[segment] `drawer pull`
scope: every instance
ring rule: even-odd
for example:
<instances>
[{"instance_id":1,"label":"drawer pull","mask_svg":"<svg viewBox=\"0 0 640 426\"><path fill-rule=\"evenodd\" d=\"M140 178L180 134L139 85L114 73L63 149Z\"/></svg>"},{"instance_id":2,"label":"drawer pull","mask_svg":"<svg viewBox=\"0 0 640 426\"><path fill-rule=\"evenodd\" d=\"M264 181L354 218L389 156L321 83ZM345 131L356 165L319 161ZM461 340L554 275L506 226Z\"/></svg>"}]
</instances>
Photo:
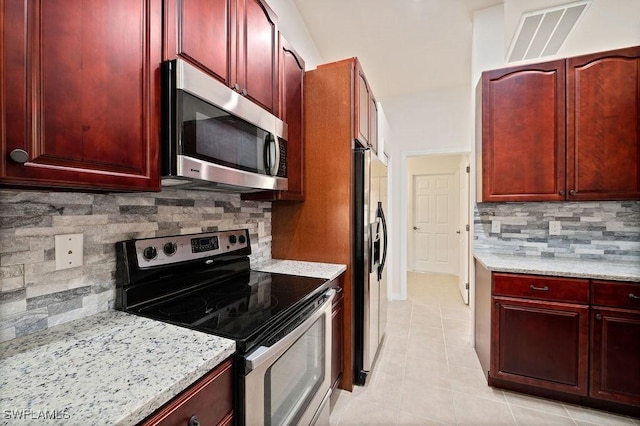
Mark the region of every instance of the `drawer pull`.
<instances>
[{"instance_id":1,"label":"drawer pull","mask_svg":"<svg viewBox=\"0 0 640 426\"><path fill-rule=\"evenodd\" d=\"M629 296L630 299L639 300L640 300L640 296L638 296L632 293L630 293Z\"/></svg>"},{"instance_id":2,"label":"drawer pull","mask_svg":"<svg viewBox=\"0 0 640 426\"><path fill-rule=\"evenodd\" d=\"M530 285L530 289L532 290L539 291L548 291L549 289L549 287L548 286L540 287L535 287L534 285Z\"/></svg>"},{"instance_id":3,"label":"drawer pull","mask_svg":"<svg viewBox=\"0 0 640 426\"><path fill-rule=\"evenodd\" d=\"M200 426L201 423L196 415L192 415L188 422L188 426Z\"/></svg>"},{"instance_id":4,"label":"drawer pull","mask_svg":"<svg viewBox=\"0 0 640 426\"><path fill-rule=\"evenodd\" d=\"M596 317L597 320L602 320L602 316L601 314L597 314Z\"/></svg>"}]
</instances>

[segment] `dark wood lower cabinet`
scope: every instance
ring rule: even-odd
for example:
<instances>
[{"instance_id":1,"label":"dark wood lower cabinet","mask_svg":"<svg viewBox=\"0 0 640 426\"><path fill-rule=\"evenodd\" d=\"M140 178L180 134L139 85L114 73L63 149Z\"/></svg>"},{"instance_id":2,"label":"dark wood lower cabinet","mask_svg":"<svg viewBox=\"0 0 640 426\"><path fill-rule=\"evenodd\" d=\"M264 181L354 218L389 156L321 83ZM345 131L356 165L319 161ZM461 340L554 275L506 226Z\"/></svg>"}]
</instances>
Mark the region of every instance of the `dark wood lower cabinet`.
<instances>
[{"instance_id":1,"label":"dark wood lower cabinet","mask_svg":"<svg viewBox=\"0 0 640 426\"><path fill-rule=\"evenodd\" d=\"M152 415L140 424L143 426L179 426L199 424L203 425L233 425L233 386L234 380L232 359L228 359Z\"/></svg>"},{"instance_id":2,"label":"dark wood lower cabinet","mask_svg":"<svg viewBox=\"0 0 640 426\"><path fill-rule=\"evenodd\" d=\"M341 290L335 297L332 308L332 343L331 380L332 389L335 389L338 385L343 372L343 344L342 344L344 332L343 333L344 313L344 298Z\"/></svg>"},{"instance_id":3,"label":"dark wood lower cabinet","mask_svg":"<svg viewBox=\"0 0 640 426\"><path fill-rule=\"evenodd\" d=\"M493 386L640 417L640 283L578 279L492 272L476 261L476 313L475 348L489 384Z\"/></svg>"},{"instance_id":4,"label":"dark wood lower cabinet","mask_svg":"<svg viewBox=\"0 0 640 426\"><path fill-rule=\"evenodd\" d=\"M594 398L635 405L640 408L640 311L636 311L621 309L595 307L592 312L590 387L589 395Z\"/></svg>"},{"instance_id":5,"label":"dark wood lower cabinet","mask_svg":"<svg viewBox=\"0 0 640 426\"><path fill-rule=\"evenodd\" d=\"M588 306L551 302L510 298L494 297L493 325L494 329L493 354L490 374L495 378L581 395L587 395L588 343Z\"/></svg>"}]
</instances>

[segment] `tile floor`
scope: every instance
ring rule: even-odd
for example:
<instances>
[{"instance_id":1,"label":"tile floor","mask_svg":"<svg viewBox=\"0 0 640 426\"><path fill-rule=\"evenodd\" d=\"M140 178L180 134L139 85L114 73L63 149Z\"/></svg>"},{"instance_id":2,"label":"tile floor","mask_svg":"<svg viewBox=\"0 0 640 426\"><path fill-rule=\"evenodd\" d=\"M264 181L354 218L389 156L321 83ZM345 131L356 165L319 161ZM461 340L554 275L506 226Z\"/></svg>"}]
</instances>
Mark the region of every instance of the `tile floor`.
<instances>
[{"instance_id":1,"label":"tile floor","mask_svg":"<svg viewBox=\"0 0 640 426\"><path fill-rule=\"evenodd\" d=\"M473 334L470 308L462 303L457 284L457 277L446 275L410 273L408 279L408 300L389 302L387 334L372 373L365 387L355 387L352 393L340 390L334 401L330 420L332 426L365 425L536 425L629 425L640 426L640 418L633 418L561 403L488 387L480 366L470 342Z\"/></svg>"}]
</instances>

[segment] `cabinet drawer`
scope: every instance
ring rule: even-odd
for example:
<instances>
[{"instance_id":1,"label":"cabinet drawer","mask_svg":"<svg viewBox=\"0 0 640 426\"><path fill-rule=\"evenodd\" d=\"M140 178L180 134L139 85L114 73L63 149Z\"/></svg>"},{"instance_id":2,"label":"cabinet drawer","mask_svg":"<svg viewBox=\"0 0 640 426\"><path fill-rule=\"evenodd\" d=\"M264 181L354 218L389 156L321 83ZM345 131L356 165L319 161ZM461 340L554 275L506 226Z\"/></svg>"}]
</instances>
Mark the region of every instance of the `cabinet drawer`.
<instances>
[{"instance_id":1,"label":"cabinet drawer","mask_svg":"<svg viewBox=\"0 0 640 426\"><path fill-rule=\"evenodd\" d=\"M532 299L589 304L589 281L583 279L561 278L527 275L499 273L493 273L493 294L504 296L530 298Z\"/></svg>"},{"instance_id":2,"label":"cabinet drawer","mask_svg":"<svg viewBox=\"0 0 640 426\"><path fill-rule=\"evenodd\" d=\"M640 310L640 283L605 281L592 281L592 304L596 305L630 309L636 309Z\"/></svg>"},{"instance_id":3,"label":"cabinet drawer","mask_svg":"<svg viewBox=\"0 0 640 426\"><path fill-rule=\"evenodd\" d=\"M229 359L205 376L150 417L140 424L143 426L174 426L190 424L190 420L194 415L202 425L219 425L228 424L233 414L233 373L232 360Z\"/></svg>"}]
</instances>

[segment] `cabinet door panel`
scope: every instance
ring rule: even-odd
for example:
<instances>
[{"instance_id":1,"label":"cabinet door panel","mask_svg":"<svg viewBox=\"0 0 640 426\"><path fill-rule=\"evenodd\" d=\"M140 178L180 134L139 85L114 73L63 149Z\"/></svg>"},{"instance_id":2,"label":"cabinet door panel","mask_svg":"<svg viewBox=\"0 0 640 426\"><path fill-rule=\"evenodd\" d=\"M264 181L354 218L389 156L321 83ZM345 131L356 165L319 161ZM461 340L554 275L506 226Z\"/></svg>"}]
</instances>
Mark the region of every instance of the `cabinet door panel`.
<instances>
[{"instance_id":1,"label":"cabinet door panel","mask_svg":"<svg viewBox=\"0 0 640 426\"><path fill-rule=\"evenodd\" d=\"M564 115L565 103L564 60L547 63L485 72L482 78L482 137L483 201L536 201L564 199L565 156L565 138Z\"/></svg>"},{"instance_id":2,"label":"cabinet door panel","mask_svg":"<svg viewBox=\"0 0 640 426\"><path fill-rule=\"evenodd\" d=\"M493 331L491 375L496 378L581 395L587 395L588 341L588 307L580 305L522 300L496 297L494 301L493 316Z\"/></svg>"},{"instance_id":3,"label":"cabinet door panel","mask_svg":"<svg viewBox=\"0 0 640 426\"><path fill-rule=\"evenodd\" d=\"M357 87L355 123L356 127L356 138L361 142L363 146L369 146L370 141L369 98L370 100L369 89L367 83L363 75L359 70L358 66L356 70L358 77L358 82Z\"/></svg>"},{"instance_id":4,"label":"cabinet door panel","mask_svg":"<svg viewBox=\"0 0 640 426\"><path fill-rule=\"evenodd\" d=\"M246 96L272 113L277 113L277 87L276 52L277 20L276 16L270 8L260 0L241 0L242 6L239 10L243 17L243 27L240 36L241 44L244 48L238 59L238 81L242 89L246 89Z\"/></svg>"},{"instance_id":5,"label":"cabinet door panel","mask_svg":"<svg viewBox=\"0 0 640 426\"><path fill-rule=\"evenodd\" d=\"M176 44L173 52L195 64L216 77L226 85L230 85L230 71L232 40L231 17L235 11L235 0L170 0L168 8L168 25L177 25L177 31L167 31L168 38L177 35L177 43L171 40L167 42Z\"/></svg>"},{"instance_id":6,"label":"cabinet door panel","mask_svg":"<svg viewBox=\"0 0 640 426\"><path fill-rule=\"evenodd\" d=\"M29 161L23 165L8 161L2 171L2 181L7 184L47 187L110 189L158 189L159 99L159 72L161 33L161 0L134 2L123 0L83 2L79 0L54 0L23 2L8 0L6 7L9 16L22 19L5 27L3 36L7 45L2 91L18 97L3 104L3 114L17 121L2 120L7 153L19 148L29 153Z\"/></svg>"},{"instance_id":7,"label":"cabinet door panel","mask_svg":"<svg viewBox=\"0 0 640 426\"><path fill-rule=\"evenodd\" d=\"M640 46L617 51L571 58L567 61L568 95L567 135L568 149L567 175L568 181L568 199L637 199L640 195Z\"/></svg>"},{"instance_id":8,"label":"cabinet door panel","mask_svg":"<svg viewBox=\"0 0 640 426\"><path fill-rule=\"evenodd\" d=\"M592 312L591 372L590 376L591 380L590 393L591 397L640 406L640 312L616 309L610 309L595 307Z\"/></svg>"}]
</instances>

